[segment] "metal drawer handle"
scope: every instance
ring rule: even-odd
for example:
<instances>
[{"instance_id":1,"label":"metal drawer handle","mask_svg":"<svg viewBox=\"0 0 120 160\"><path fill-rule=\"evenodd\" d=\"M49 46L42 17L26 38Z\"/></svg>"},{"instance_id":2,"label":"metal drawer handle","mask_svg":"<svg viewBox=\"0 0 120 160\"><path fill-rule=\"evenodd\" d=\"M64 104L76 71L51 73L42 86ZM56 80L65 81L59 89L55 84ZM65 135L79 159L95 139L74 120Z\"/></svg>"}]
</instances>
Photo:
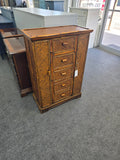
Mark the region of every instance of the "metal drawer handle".
<instances>
[{"instance_id":1,"label":"metal drawer handle","mask_svg":"<svg viewBox=\"0 0 120 160\"><path fill-rule=\"evenodd\" d=\"M62 45L64 46L69 44L67 42L63 42Z\"/></svg>"},{"instance_id":2,"label":"metal drawer handle","mask_svg":"<svg viewBox=\"0 0 120 160\"><path fill-rule=\"evenodd\" d=\"M62 74L62 76L64 76L66 75L66 72L64 72L60 74Z\"/></svg>"},{"instance_id":3,"label":"metal drawer handle","mask_svg":"<svg viewBox=\"0 0 120 160\"><path fill-rule=\"evenodd\" d=\"M66 84L62 84L62 87L65 87Z\"/></svg>"},{"instance_id":4,"label":"metal drawer handle","mask_svg":"<svg viewBox=\"0 0 120 160\"><path fill-rule=\"evenodd\" d=\"M61 62L67 62L67 59L62 59Z\"/></svg>"},{"instance_id":5,"label":"metal drawer handle","mask_svg":"<svg viewBox=\"0 0 120 160\"><path fill-rule=\"evenodd\" d=\"M65 96L64 92L62 95L61 93L61 97L64 97Z\"/></svg>"}]
</instances>

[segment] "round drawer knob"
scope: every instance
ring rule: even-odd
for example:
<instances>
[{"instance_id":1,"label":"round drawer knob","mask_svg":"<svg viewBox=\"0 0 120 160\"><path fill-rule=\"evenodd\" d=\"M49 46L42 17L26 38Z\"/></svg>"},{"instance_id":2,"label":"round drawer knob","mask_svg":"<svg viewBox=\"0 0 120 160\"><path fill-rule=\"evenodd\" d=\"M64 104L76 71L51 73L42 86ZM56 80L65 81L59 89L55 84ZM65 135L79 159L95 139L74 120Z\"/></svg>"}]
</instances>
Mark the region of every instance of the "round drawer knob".
<instances>
[{"instance_id":1,"label":"round drawer knob","mask_svg":"<svg viewBox=\"0 0 120 160\"><path fill-rule=\"evenodd\" d=\"M65 84L62 84L62 87L65 87Z\"/></svg>"},{"instance_id":2,"label":"round drawer knob","mask_svg":"<svg viewBox=\"0 0 120 160\"><path fill-rule=\"evenodd\" d=\"M61 62L67 62L67 59L62 59Z\"/></svg>"},{"instance_id":3,"label":"round drawer knob","mask_svg":"<svg viewBox=\"0 0 120 160\"><path fill-rule=\"evenodd\" d=\"M64 92L62 95L61 93L61 97L64 97L65 96Z\"/></svg>"},{"instance_id":4,"label":"round drawer knob","mask_svg":"<svg viewBox=\"0 0 120 160\"><path fill-rule=\"evenodd\" d=\"M66 72L64 72L60 74L62 74L62 76L64 76L66 75Z\"/></svg>"},{"instance_id":5,"label":"round drawer knob","mask_svg":"<svg viewBox=\"0 0 120 160\"><path fill-rule=\"evenodd\" d=\"M63 46L65 46L69 44L67 42L63 42L62 45Z\"/></svg>"}]
</instances>

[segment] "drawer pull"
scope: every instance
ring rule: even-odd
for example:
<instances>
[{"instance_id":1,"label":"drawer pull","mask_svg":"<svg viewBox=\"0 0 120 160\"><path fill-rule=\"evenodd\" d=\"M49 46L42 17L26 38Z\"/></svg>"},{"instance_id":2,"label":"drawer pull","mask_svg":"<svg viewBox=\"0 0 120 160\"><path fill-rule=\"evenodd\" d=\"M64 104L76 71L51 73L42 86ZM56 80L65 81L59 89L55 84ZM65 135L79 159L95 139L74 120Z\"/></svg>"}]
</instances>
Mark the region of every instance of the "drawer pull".
<instances>
[{"instance_id":1,"label":"drawer pull","mask_svg":"<svg viewBox=\"0 0 120 160\"><path fill-rule=\"evenodd\" d=\"M66 75L66 72L64 72L60 74L62 74L62 76L64 76Z\"/></svg>"},{"instance_id":2,"label":"drawer pull","mask_svg":"<svg viewBox=\"0 0 120 160\"><path fill-rule=\"evenodd\" d=\"M63 45L61 46L64 46L69 45L67 44L69 43L65 42L61 44Z\"/></svg>"},{"instance_id":3,"label":"drawer pull","mask_svg":"<svg viewBox=\"0 0 120 160\"><path fill-rule=\"evenodd\" d=\"M50 77L50 70L48 70L48 74Z\"/></svg>"},{"instance_id":4,"label":"drawer pull","mask_svg":"<svg viewBox=\"0 0 120 160\"><path fill-rule=\"evenodd\" d=\"M65 96L64 92L62 95L61 93L61 97L64 97Z\"/></svg>"},{"instance_id":5,"label":"drawer pull","mask_svg":"<svg viewBox=\"0 0 120 160\"><path fill-rule=\"evenodd\" d=\"M62 84L62 87L65 87L66 84Z\"/></svg>"},{"instance_id":6,"label":"drawer pull","mask_svg":"<svg viewBox=\"0 0 120 160\"><path fill-rule=\"evenodd\" d=\"M67 59L62 59L61 62L67 62Z\"/></svg>"}]
</instances>

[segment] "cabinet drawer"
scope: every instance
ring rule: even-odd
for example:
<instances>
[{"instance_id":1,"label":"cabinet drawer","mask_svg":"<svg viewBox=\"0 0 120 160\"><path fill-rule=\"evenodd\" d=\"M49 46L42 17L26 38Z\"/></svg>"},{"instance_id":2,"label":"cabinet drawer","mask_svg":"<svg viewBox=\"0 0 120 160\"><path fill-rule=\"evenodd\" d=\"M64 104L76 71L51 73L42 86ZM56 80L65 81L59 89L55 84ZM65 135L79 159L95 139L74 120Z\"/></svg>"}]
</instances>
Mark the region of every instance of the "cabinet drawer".
<instances>
[{"instance_id":1,"label":"cabinet drawer","mask_svg":"<svg viewBox=\"0 0 120 160\"><path fill-rule=\"evenodd\" d=\"M68 54L55 55L54 57L53 64L54 64L54 68L60 67L64 67L62 66L73 64L73 60L74 56L73 58L74 54L75 53L70 53Z\"/></svg>"},{"instance_id":2,"label":"cabinet drawer","mask_svg":"<svg viewBox=\"0 0 120 160\"><path fill-rule=\"evenodd\" d=\"M55 82L57 80L62 80L67 78L71 78L73 74L73 69L71 68L67 68L65 69L54 71L54 78Z\"/></svg>"},{"instance_id":3,"label":"cabinet drawer","mask_svg":"<svg viewBox=\"0 0 120 160\"><path fill-rule=\"evenodd\" d=\"M72 77L71 79L65 80L61 82L55 83L54 85L54 89L55 93L60 90L69 89L73 88L72 87Z\"/></svg>"},{"instance_id":4,"label":"cabinet drawer","mask_svg":"<svg viewBox=\"0 0 120 160\"><path fill-rule=\"evenodd\" d=\"M74 50L75 48L75 37L65 37L63 38L58 38L53 40L53 52L57 52L67 50Z\"/></svg>"},{"instance_id":5,"label":"cabinet drawer","mask_svg":"<svg viewBox=\"0 0 120 160\"><path fill-rule=\"evenodd\" d=\"M55 94L54 99L55 103L57 101L65 98L71 96L72 92L72 90L66 90L68 91L58 92L59 93Z\"/></svg>"}]
</instances>

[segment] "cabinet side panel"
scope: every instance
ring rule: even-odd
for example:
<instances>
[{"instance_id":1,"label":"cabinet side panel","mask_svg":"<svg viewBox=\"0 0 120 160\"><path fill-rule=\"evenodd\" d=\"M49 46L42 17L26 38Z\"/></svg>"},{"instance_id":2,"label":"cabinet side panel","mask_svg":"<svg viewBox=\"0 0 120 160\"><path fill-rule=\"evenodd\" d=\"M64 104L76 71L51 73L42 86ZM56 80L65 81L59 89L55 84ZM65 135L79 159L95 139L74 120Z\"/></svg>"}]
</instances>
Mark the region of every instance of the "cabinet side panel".
<instances>
[{"instance_id":1,"label":"cabinet side panel","mask_svg":"<svg viewBox=\"0 0 120 160\"><path fill-rule=\"evenodd\" d=\"M50 42L47 40L43 40L45 41L39 41L35 42L35 59L37 71L38 76L37 74L38 83L39 87L38 85L39 92L41 93L42 104L42 107L48 106L48 105L52 104L51 91L50 79L50 75L48 74L50 69Z\"/></svg>"},{"instance_id":2,"label":"cabinet side panel","mask_svg":"<svg viewBox=\"0 0 120 160\"><path fill-rule=\"evenodd\" d=\"M17 75L19 82L21 90L22 89L31 88L31 84L29 72L27 64L26 53L24 52L25 53L17 54L13 55L13 60L15 65L16 73L17 71Z\"/></svg>"},{"instance_id":3,"label":"cabinet side panel","mask_svg":"<svg viewBox=\"0 0 120 160\"><path fill-rule=\"evenodd\" d=\"M34 64L33 53L32 42L26 38L25 38L26 52L28 63L30 74L32 84L32 88L37 100L39 100L39 98L37 86L37 82L36 69ZM38 104L41 105L41 103Z\"/></svg>"},{"instance_id":4,"label":"cabinet side panel","mask_svg":"<svg viewBox=\"0 0 120 160\"><path fill-rule=\"evenodd\" d=\"M38 102L39 105L41 106L42 105L41 100L41 95L38 88L39 83L37 77L37 69L35 59L35 52L34 43L29 40L30 55L31 59L32 69L33 73L33 77L32 80L33 78L34 89L34 93Z\"/></svg>"},{"instance_id":5,"label":"cabinet side panel","mask_svg":"<svg viewBox=\"0 0 120 160\"><path fill-rule=\"evenodd\" d=\"M81 89L83 76L85 64L87 51L88 45L89 35L81 35L79 36L78 37L78 46L76 55L76 59L75 72L79 74L77 75L75 75L74 78L73 95L75 95L81 93Z\"/></svg>"}]
</instances>

